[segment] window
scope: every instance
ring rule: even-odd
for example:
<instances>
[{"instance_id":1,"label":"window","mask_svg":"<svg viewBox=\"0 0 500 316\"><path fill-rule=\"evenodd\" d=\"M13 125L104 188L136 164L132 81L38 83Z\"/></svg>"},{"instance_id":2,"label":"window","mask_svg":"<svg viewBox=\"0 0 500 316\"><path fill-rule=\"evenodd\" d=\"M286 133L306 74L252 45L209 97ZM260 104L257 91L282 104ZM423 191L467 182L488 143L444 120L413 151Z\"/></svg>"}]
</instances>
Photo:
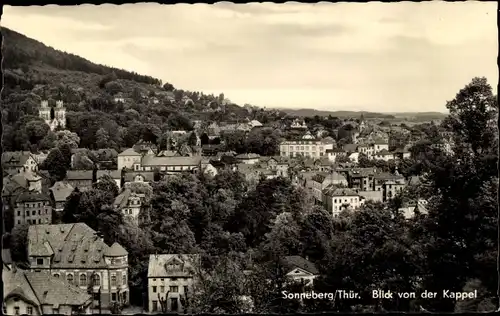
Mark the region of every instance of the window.
<instances>
[{"instance_id":1,"label":"window","mask_svg":"<svg viewBox=\"0 0 500 316\"><path fill-rule=\"evenodd\" d=\"M111 278L111 286L116 286L117 284L117 280L116 275L112 275Z\"/></svg>"},{"instance_id":2,"label":"window","mask_svg":"<svg viewBox=\"0 0 500 316\"><path fill-rule=\"evenodd\" d=\"M165 286L160 286L160 292L163 293L165 292Z\"/></svg>"},{"instance_id":3,"label":"window","mask_svg":"<svg viewBox=\"0 0 500 316\"><path fill-rule=\"evenodd\" d=\"M43 263L44 265L43 258L37 258L36 261L37 265L43 265Z\"/></svg>"},{"instance_id":4,"label":"window","mask_svg":"<svg viewBox=\"0 0 500 316\"><path fill-rule=\"evenodd\" d=\"M112 301L116 301L116 293L112 293L111 295L111 299Z\"/></svg>"},{"instance_id":5,"label":"window","mask_svg":"<svg viewBox=\"0 0 500 316\"><path fill-rule=\"evenodd\" d=\"M156 293L157 291L157 286L153 286L152 289L153 289L153 293Z\"/></svg>"},{"instance_id":6,"label":"window","mask_svg":"<svg viewBox=\"0 0 500 316\"><path fill-rule=\"evenodd\" d=\"M100 286L100 276L98 274L94 274L93 277L93 285L96 286Z\"/></svg>"},{"instance_id":7,"label":"window","mask_svg":"<svg viewBox=\"0 0 500 316\"><path fill-rule=\"evenodd\" d=\"M122 283L123 285L127 285L127 276L125 273L122 277Z\"/></svg>"},{"instance_id":8,"label":"window","mask_svg":"<svg viewBox=\"0 0 500 316\"><path fill-rule=\"evenodd\" d=\"M152 311L154 312L158 311L158 302L155 300L153 300L152 303Z\"/></svg>"},{"instance_id":9,"label":"window","mask_svg":"<svg viewBox=\"0 0 500 316\"><path fill-rule=\"evenodd\" d=\"M86 274L81 274L80 277L80 286L86 286L87 284L87 278Z\"/></svg>"},{"instance_id":10,"label":"window","mask_svg":"<svg viewBox=\"0 0 500 316\"><path fill-rule=\"evenodd\" d=\"M184 286L184 293L185 295L188 291L188 286Z\"/></svg>"},{"instance_id":11,"label":"window","mask_svg":"<svg viewBox=\"0 0 500 316\"><path fill-rule=\"evenodd\" d=\"M36 211L34 209L32 212L33 217L35 214L36 216Z\"/></svg>"},{"instance_id":12,"label":"window","mask_svg":"<svg viewBox=\"0 0 500 316\"><path fill-rule=\"evenodd\" d=\"M17 211L17 216L21 216L21 212L19 211Z\"/></svg>"},{"instance_id":13,"label":"window","mask_svg":"<svg viewBox=\"0 0 500 316\"><path fill-rule=\"evenodd\" d=\"M30 307L27 307L27 313L28 315L32 315L33 313L33 309L30 305Z\"/></svg>"},{"instance_id":14,"label":"window","mask_svg":"<svg viewBox=\"0 0 500 316\"><path fill-rule=\"evenodd\" d=\"M68 274L67 277L67 279L68 283L72 284L74 279L73 280L73 275L72 274Z\"/></svg>"},{"instance_id":15,"label":"window","mask_svg":"<svg viewBox=\"0 0 500 316\"><path fill-rule=\"evenodd\" d=\"M178 286L170 286L170 292L175 293L179 292L178 291Z\"/></svg>"},{"instance_id":16,"label":"window","mask_svg":"<svg viewBox=\"0 0 500 316\"><path fill-rule=\"evenodd\" d=\"M17 305L15 308L14 306L15 315L20 315L20 309Z\"/></svg>"},{"instance_id":17,"label":"window","mask_svg":"<svg viewBox=\"0 0 500 316\"><path fill-rule=\"evenodd\" d=\"M56 272L53 276L57 278L61 277L59 276L61 275L57 273Z\"/></svg>"}]
</instances>

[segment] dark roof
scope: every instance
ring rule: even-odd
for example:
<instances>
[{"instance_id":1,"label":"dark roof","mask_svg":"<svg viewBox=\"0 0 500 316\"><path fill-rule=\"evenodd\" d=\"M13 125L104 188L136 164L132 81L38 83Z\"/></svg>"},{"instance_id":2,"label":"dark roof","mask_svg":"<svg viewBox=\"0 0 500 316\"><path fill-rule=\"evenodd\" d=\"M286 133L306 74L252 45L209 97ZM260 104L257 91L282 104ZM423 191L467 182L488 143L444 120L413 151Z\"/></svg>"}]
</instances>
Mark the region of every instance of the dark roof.
<instances>
[{"instance_id":1,"label":"dark roof","mask_svg":"<svg viewBox=\"0 0 500 316\"><path fill-rule=\"evenodd\" d=\"M284 257L281 261L282 265L288 269L293 270L291 269L299 268L310 273L315 275L319 274L319 272L314 263L311 262L300 256L286 256L288 257Z\"/></svg>"},{"instance_id":2,"label":"dark roof","mask_svg":"<svg viewBox=\"0 0 500 316\"><path fill-rule=\"evenodd\" d=\"M335 148L331 149L326 149L325 152L328 153L341 153L346 152L343 149L339 148Z\"/></svg>"},{"instance_id":3,"label":"dark roof","mask_svg":"<svg viewBox=\"0 0 500 316\"><path fill-rule=\"evenodd\" d=\"M2 164L6 167L19 167L24 165L28 159L32 156L30 152L4 152L2 155Z\"/></svg>"},{"instance_id":4,"label":"dark roof","mask_svg":"<svg viewBox=\"0 0 500 316\"><path fill-rule=\"evenodd\" d=\"M119 244L115 242L112 246L107 249L105 253L105 256L113 257L117 257L124 256L128 255L128 252Z\"/></svg>"},{"instance_id":5,"label":"dark roof","mask_svg":"<svg viewBox=\"0 0 500 316\"><path fill-rule=\"evenodd\" d=\"M325 189L323 193L327 196L331 197L338 196L355 196L359 195L353 190L348 188L340 188L334 185L331 185Z\"/></svg>"},{"instance_id":6,"label":"dark roof","mask_svg":"<svg viewBox=\"0 0 500 316\"><path fill-rule=\"evenodd\" d=\"M381 173L374 176L374 178L378 180L399 180L404 179L404 176L400 175L393 174L387 173Z\"/></svg>"},{"instance_id":7,"label":"dark roof","mask_svg":"<svg viewBox=\"0 0 500 316\"><path fill-rule=\"evenodd\" d=\"M96 232L84 223L77 223L73 224L43 225L33 225L29 227L28 234L28 256L50 256L54 254L52 268L56 269L63 268L79 269L80 268L88 269L107 268L107 264L103 257L110 247L104 243L103 239L97 236Z\"/></svg>"},{"instance_id":8,"label":"dark roof","mask_svg":"<svg viewBox=\"0 0 500 316\"><path fill-rule=\"evenodd\" d=\"M181 157L183 156L175 157L158 157L151 155L147 155L142 158L142 163L141 161L142 166L198 166L201 162L201 157L193 156L195 157Z\"/></svg>"},{"instance_id":9,"label":"dark roof","mask_svg":"<svg viewBox=\"0 0 500 316\"><path fill-rule=\"evenodd\" d=\"M73 186L66 182L61 181L57 181L50 189L56 202L65 201L67 198L74 190Z\"/></svg>"},{"instance_id":10,"label":"dark roof","mask_svg":"<svg viewBox=\"0 0 500 316\"><path fill-rule=\"evenodd\" d=\"M91 170L68 170L66 176L67 180L93 180L93 171Z\"/></svg>"},{"instance_id":11,"label":"dark roof","mask_svg":"<svg viewBox=\"0 0 500 316\"><path fill-rule=\"evenodd\" d=\"M356 144L345 144L343 147L343 149L347 152L355 152L357 149L358 145Z\"/></svg>"},{"instance_id":12,"label":"dark roof","mask_svg":"<svg viewBox=\"0 0 500 316\"><path fill-rule=\"evenodd\" d=\"M27 191L20 194L17 199L16 202L33 202L46 201L50 201L49 197L44 194L36 192L37 191Z\"/></svg>"}]
</instances>

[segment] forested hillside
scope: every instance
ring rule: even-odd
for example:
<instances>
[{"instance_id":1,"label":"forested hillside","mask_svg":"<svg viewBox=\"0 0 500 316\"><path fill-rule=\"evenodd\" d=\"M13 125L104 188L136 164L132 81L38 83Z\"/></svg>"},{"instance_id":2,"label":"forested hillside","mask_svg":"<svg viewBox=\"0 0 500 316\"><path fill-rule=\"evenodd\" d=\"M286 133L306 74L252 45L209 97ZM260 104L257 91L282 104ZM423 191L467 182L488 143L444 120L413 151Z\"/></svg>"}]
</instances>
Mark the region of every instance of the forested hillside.
<instances>
[{"instance_id":1,"label":"forested hillside","mask_svg":"<svg viewBox=\"0 0 500 316\"><path fill-rule=\"evenodd\" d=\"M4 150L34 150L51 148L55 136L38 117L38 108L42 99L54 104L56 100L63 100L67 110L67 129L79 135L81 147L96 148L98 136L117 149L131 146L140 139L155 141L168 130L185 129L190 130L193 119L216 120L253 118L260 113L250 111L231 103L224 103L225 99L223 94L216 96L179 89L156 78L93 63L81 57L54 49L7 28L2 28L3 42L3 63L5 88L2 97L3 101ZM116 102L116 98L122 98L123 102Z\"/></svg>"}]
</instances>

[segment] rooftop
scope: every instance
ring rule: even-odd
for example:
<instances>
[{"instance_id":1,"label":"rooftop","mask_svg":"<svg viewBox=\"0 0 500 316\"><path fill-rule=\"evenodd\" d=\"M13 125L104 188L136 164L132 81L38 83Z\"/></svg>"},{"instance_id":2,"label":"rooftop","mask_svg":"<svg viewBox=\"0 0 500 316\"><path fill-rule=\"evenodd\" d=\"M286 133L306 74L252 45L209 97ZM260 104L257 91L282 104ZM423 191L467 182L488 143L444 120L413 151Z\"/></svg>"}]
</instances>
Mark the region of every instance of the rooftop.
<instances>
[{"instance_id":1,"label":"rooftop","mask_svg":"<svg viewBox=\"0 0 500 316\"><path fill-rule=\"evenodd\" d=\"M148 278L155 277L171 277L176 276L180 277L185 276L191 276L196 273L196 269L200 264L200 255L194 254L151 254L149 258L148 273ZM170 269L169 265L174 265L174 267Z\"/></svg>"}]
</instances>

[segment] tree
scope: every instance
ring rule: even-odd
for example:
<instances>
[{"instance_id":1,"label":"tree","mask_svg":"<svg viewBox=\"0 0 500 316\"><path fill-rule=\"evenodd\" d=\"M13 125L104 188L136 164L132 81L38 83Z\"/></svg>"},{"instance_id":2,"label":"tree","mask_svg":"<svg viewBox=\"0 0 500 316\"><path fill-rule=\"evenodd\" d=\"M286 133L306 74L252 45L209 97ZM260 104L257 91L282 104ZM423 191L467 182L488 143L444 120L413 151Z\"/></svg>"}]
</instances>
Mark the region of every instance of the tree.
<instances>
[{"instance_id":1,"label":"tree","mask_svg":"<svg viewBox=\"0 0 500 316\"><path fill-rule=\"evenodd\" d=\"M188 141L187 142L189 146L195 146L197 143L197 136L195 132L191 132L189 135Z\"/></svg>"},{"instance_id":2,"label":"tree","mask_svg":"<svg viewBox=\"0 0 500 316\"><path fill-rule=\"evenodd\" d=\"M96 144L97 148L107 148L109 145L110 139L109 135L105 129L104 128L100 128L96 133Z\"/></svg>"},{"instance_id":3,"label":"tree","mask_svg":"<svg viewBox=\"0 0 500 316\"><path fill-rule=\"evenodd\" d=\"M114 179L110 176L106 174L101 177L93 184L93 188L106 192L110 194L115 198L118 194L119 189Z\"/></svg>"},{"instance_id":4,"label":"tree","mask_svg":"<svg viewBox=\"0 0 500 316\"><path fill-rule=\"evenodd\" d=\"M39 144L40 141L46 137L46 136L49 131L49 127L45 122L33 120L33 121L28 122L25 127L29 142L32 144Z\"/></svg>"},{"instance_id":5,"label":"tree","mask_svg":"<svg viewBox=\"0 0 500 316\"><path fill-rule=\"evenodd\" d=\"M163 86L164 90L170 92L175 90L175 87L170 83L165 83Z\"/></svg>"},{"instance_id":6,"label":"tree","mask_svg":"<svg viewBox=\"0 0 500 316\"><path fill-rule=\"evenodd\" d=\"M13 229L11 233L11 250L12 260L15 262L27 262L27 252L26 252L28 245L28 234L29 224L19 224L21 225L16 225Z\"/></svg>"},{"instance_id":7,"label":"tree","mask_svg":"<svg viewBox=\"0 0 500 316\"><path fill-rule=\"evenodd\" d=\"M65 158L66 159L59 148L54 148L48 155L40 167L40 169L44 170L48 170L50 175L54 181L61 181L66 177L66 173L69 168L68 167L65 162Z\"/></svg>"},{"instance_id":8,"label":"tree","mask_svg":"<svg viewBox=\"0 0 500 316\"><path fill-rule=\"evenodd\" d=\"M60 147L64 144L68 144L71 148L75 149L78 148L80 142L80 138L77 134L72 132L68 130L61 130L63 131L58 131L55 133L56 139L54 144L56 147Z\"/></svg>"}]
</instances>

